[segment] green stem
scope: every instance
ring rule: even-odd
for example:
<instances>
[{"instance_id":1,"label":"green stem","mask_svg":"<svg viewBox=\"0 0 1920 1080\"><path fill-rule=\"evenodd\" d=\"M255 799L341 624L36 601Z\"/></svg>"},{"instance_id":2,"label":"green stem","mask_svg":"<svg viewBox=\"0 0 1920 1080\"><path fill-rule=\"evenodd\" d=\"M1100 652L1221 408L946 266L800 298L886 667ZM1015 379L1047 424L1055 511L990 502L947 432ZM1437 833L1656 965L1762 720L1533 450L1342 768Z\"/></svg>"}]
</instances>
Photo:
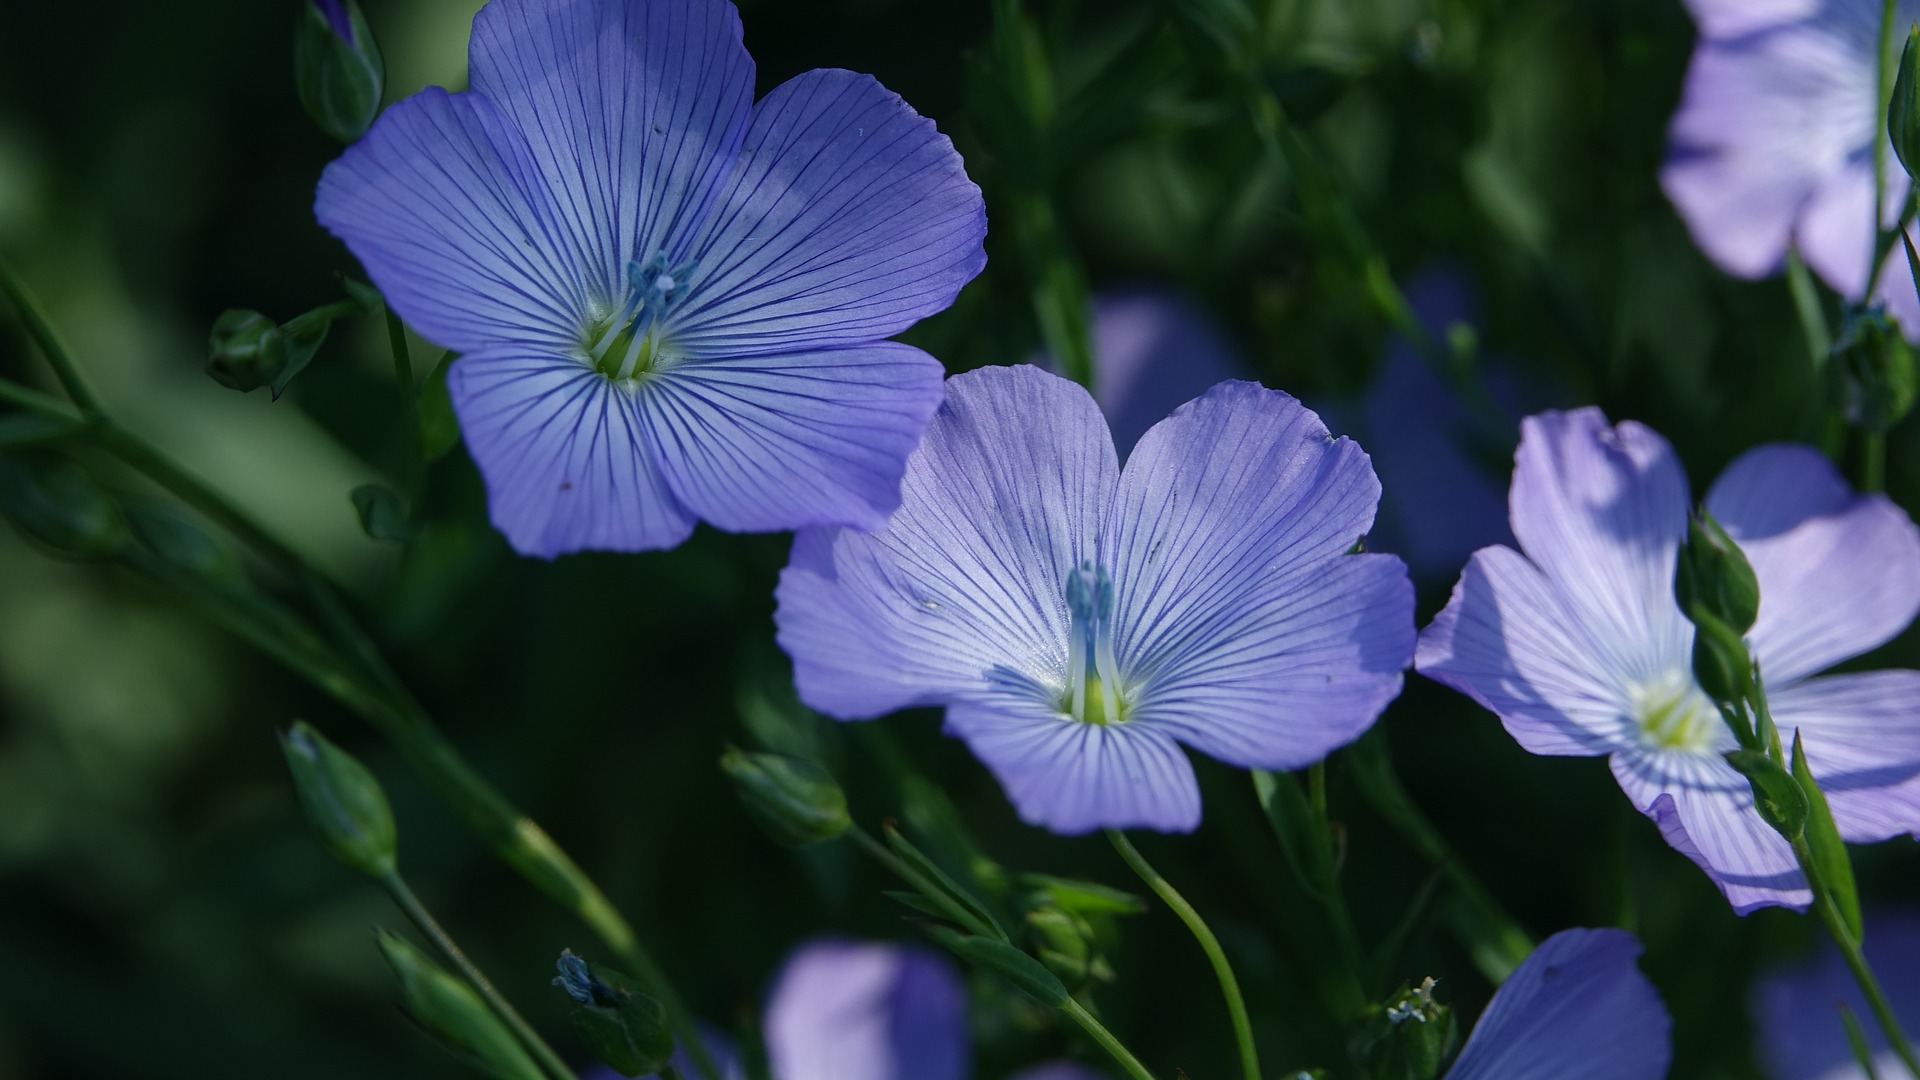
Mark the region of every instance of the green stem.
<instances>
[{"instance_id":1,"label":"green stem","mask_svg":"<svg viewBox=\"0 0 1920 1080\"><path fill-rule=\"evenodd\" d=\"M721 1073L697 1033L681 1000L631 927L598 886L533 820L522 813L466 762L412 697L322 574L195 475L103 413L66 348L27 289L4 263L0 263L0 285L67 391L90 421L93 437L102 449L174 493L302 587L358 663L343 662L321 643L289 644L284 629L232 611L233 603L199 590L204 607L379 729L436 793L515 870L563 907L582 919L657 997L706 1080L720 1080Z\"/></svg>"},{"instance_id":2,"label":"green stem","mask_svg":"<svg viewBox=\"0 0 1920 1080\"><path fill-rule=\"evenodd\" d=\"M1535 943L1452 851L1443 837L1418 809L1395 774L1383 734L1377 728L1350 747L1348 759L1358 786L1373 808L1416 851L1447 878L1450 885L1465 902L1475 926L1462 929L1462 935L1480 970L1496 985L1529 956Z\"/></svg>"},{"instance_id":3,"label":"green stem","mask_svg":"<svg viewBox=\"0 0 1920 1080\"><path fill-rule=\"evenodd\" d=\"M1136 1056L1130 1051L1076 999L1069 997L1061 1009L1087 1032L1134 1080L1155 1080L1154 1076Z\"/></svg>"},{"instance_id":4,"label":"green stem","mask_svg":"<svg viewBox=\"0 0 1920 1080\"><path fill-rule=\"evenodd\" d=\"M1244 1080L1261 1080L1257 1052L1247 1011L1237 980L1217 939L1202 917L1178 891L1148 863L1120 831L1109 828L1107 835L1114 848L1134 871L1175 913L1187 926L1208 958L1224 994L1235 1034Z\"/></svg>"},{"instance_id":5,"label":"green stem","mask_svg":"<svg viewBox=\"0 0 1920 1080\"><path fill-rule=\"evenodd\" d=\"M867 853L937 906L955 923L980 936L1005 938L952 897L948 890L915 869L856 823L849 827L849 833Z\"/></svg>"},{"instance_id":6,"label":"green stem","mask_svg":"<svg viewBox=\"0 0 1920 1080\"><path fill-rule=\"evenodd\" d=\"M84 416L91 418L101 416L103 411L99 401L73 361L72 356L36 299L10 265L0 260L0 291L8 296L30 337L35 341L63 388Z\"/></svg>"},{"instance_id":7,"label":"green stem","mask_svg":"<svg viewBox=\"0 0 1920 1080\"><path fill-rule=\"evenodd\" d=\"M395 902L422 933L432 942L443 958L460 972L486 1003L556 1080L577 1080L577 1076L567 1064L494 986L437 921L407 884L397 870L390 870L379 879Z\"/></svg>"},{"instance_id":8,"label":"green stem","mask_svg":"<svg viewBox=\"0 0 1920 1080\"><path fill-rule=\"evenodd\" d=\"M52 396L0 377L0 401L4 401L48 418L82 424L81 419L74 416L65 403Z\"/></svg>"},{"instance_id":9,"label":"green stem","mask_svg":"<svg viewBox=\"0 0 1920 1080\"><path fill-rule=\"evenodd\" d=\"M1866 492L1884 491L1886 484L1886 438L1884 434L1872 431L1862 431L1860 438L1861 468L1861 489Z\"/></svg>"},{"instance_id":10,"label":"green stem","mask_svg":"<svg viewBox=\"0 0 1920 1080\"><path fill-rule=\"evenodd\" d=\"M1873 166L1874 172L1873 228L1876 237L1867 287L1862 299L1871 299L1889 248L1886 244L1887 236L1883 226L1886 194L1886 158L1887 148L1886 119L1895 74L1889 53L1893 40L1896 0L1882 0L1875 68L1876 102L1874 112Z\"/></svg>"},{"instance_id":11,"label":"green stem","mask_svg":"<svg viewBox=\"0 0 1920 1080\"><path fill-rule=\"evenodd\" d=\"M385 314L397 385L400 394L405 432L405 458L404 481L409 518L418 518L418 505L425 477L425 455L419 408L419 394L412 367L405 326L389 306Z\"/></svg>"},{"instance_id":12,"label":"green stem","mask_svg":"<svg viewBox=\"0 0 1920 1080\"><path fill-rule=\"evenodd\" d=\"M1860 988L1893 1050L1914 1077L1920 1078L1920 1061L1886 998L1878 980L1864 956L1860 941L1855 938L1844 917L1819 878L1817 867L1807 841L1803 837L1794 841L1793 848L1812 889L1815 910L1829 935L1839 949L1856 983Z\"/></svg>"}]
</instances>

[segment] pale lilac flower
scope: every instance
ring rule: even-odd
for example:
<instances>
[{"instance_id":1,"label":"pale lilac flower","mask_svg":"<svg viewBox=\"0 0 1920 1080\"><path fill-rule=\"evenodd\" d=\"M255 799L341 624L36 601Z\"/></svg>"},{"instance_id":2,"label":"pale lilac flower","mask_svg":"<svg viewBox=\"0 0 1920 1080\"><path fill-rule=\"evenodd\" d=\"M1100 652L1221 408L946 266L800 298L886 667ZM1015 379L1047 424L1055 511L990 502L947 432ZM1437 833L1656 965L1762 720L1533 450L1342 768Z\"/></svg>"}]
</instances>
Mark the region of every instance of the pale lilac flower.
<instances>
[{"instance_id":1,"label":"pale lilac flower","mask_svg":"<svg viewBox=\"0 0 1920 1080\"><path fill-rule=\"evenodd\" d=\"M1701 32L1669 134L1669 157L1661 172L1661 184L1705 253L1736 277L1759 278L1780 270L1790 243L1829 285L1849 299L1862 300L1874 252L1873 163L1875 141L1885 142L1884 109L1875 81L1881 0L1686 0ZM1895 244L1875 296L1885 301L1910 334L1920 333L1920 305L1899 244ZM1908 187L1908 178L1888 151L1884 225L1894 225ZM1895 25L1903 41L1906 27L1920 14L1920 0L1899 0Z\"/></svg>"},{"instance_id":2,"label":"pale lilac flower","mask_svg":"<svg viewBox=\"0 0 1920 1080\"><path fill-rule=\"evenodd\" d=\"M971 1065L966 989L955 966L944 956L921 947L820 939L797 948L773 982L762 1017L762 1030L771 1080L969 1080ZM1069 1063L1055 1063L1023 1073L1013 1080L1102 1080L1097 1073ZM732 1080L740 1076L737 1055L720 1039L707 1040ZM690 1080L695 1075L677 1054L674 1064Z\"/></svg>"},{"instance_id":3,"label":"pale lilac flower","mask_svg":"<svg viewBox=\"0 0 1920 1080\"><path fill-rule=\"evenodd\" d=\"M983 265L983 204L947 137L871 77L834 69L805 72L753 102L754 72L734 6L724 0L492 0L474 20L468 93L431 88L392 107L322 175L315 207L320 221L348 244L398 314L436 343L462 352L448 380L467 445L486 482L492 519L519 551L546 556L587 548L637 550L674 546L702 519L725 530L762 531L828 523L877 528L895 507L904 463L941 398L941 365L918 349L882 339L945 307Z\"/></svg>"},{"instance_id":4,"label":"pale lilac flower","mask_svg":"<svg viewBox=\"0 0 1920 1080\"><path fill-rule=\"evenodd\" d=\"M776 619L803 701L836 718L869 718L911 706L945 705L947 730L965 740L1002 783L1023 819L1065 833L1131 826L1190 831L1201 819L1199 791L1182 743L1234 765L1271 769L1302 768L1363 733L1399 690L1412 645L1412 588L1397 557L1347 554L1371 524L1380 489L1364 453L1289 396L1244 382L1222 383L1145 433L1121 470L1106 423L1085 389L1035 367L982 369L949 379L947 398L909 466L900 509L880 533L825 528L800 532L779 586Z\"/></svg>"},{"instance_id":5,"label":"pale lilac flower","mask_svg":"<svg viewBox=\"0 0 1920 1080\"><path fill-rule=\"evenodd\" d=\"M1569 929L1547 939L1500 985L1445 1080L1663 1080L1671 1062L1671 1021L1656 990L1636 966L1641 946L1630 933L1612 929Z\"/></svg>"},{"instance_id":6,"label":"pale lilac flower","mask_svg":"<svg viewBox=\"0 0 1920 1080\"><path fill-rule=\"evenodd\" d=\"M1750 1002L1762 1064L1771 1080L1867 1080L1852 1051L1840 1012L1841 1003L1850 1008L1869 1044L1876 1073L1883 1078L1906 1077L1907 1071L1887 1043L1842 957L1830 944L1823 944L1817 959L1764 977L1755 987ZM1880 978L1893 1013L1909 1032L1920 1027L1920 918L1905 913L1892 917L1870 917L1864 948L1868 962Z\"/></svg>"},{"instance_id":7,"label":"pale lilac flower","mask_svg":"<svg viewBox=\"0 0 1920 1080\"><path fill-rule=\"evenodd\" d=\"M1442 613L1420 637L1418 671L1466 693L1495 713L1526 750L1551 755L1610 755L1613 773L1637 809L1655 819L1667 841L1706 870L1742 915L1766 904L1805 908L1811 898L1788 844L1754 812L1749 785L1720 756L1736 746L1732 734L1691 675L1692 630L1672 594L1677 548L1687 531L1689 488L1676 454L1660 435L1630 420L1612 428L1597 408L1533 416L1523 423L1511 494L1511 521L1521 551L1494 546L1475 553ZM1809 761L1846 840L1865 843L1912 832L1920 821L1920 672L1899 670L1818 676L1819 672L1889 641L1920 611L1920 531L1883 495L1854 495L1827 460L1809 447L1782 444L1757 447L1733 463L1709 491L1705 505L1746 551L1762 593L1758 620L1748 635L1784 742L1802 733Z\"/></svg>"}]
</instances>

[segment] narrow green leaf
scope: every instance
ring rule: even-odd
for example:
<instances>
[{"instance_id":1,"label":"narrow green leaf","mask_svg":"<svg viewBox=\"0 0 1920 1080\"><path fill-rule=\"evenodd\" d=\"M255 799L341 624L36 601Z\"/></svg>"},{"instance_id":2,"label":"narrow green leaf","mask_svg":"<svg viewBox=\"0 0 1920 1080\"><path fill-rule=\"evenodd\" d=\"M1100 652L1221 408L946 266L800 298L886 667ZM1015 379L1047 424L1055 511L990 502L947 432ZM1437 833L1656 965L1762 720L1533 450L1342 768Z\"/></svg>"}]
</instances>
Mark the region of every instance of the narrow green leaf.
<instances>
[{"instance_id":1,"label":"narrow green leaf","mask_svg":"<svg viewBox=\"0 0 1920 1080\"><path fill-rule=\"evenodd\" d=\"M1334 895L1334 859L1327 831L1298 782L1291 774L1253 770L1252 775L1257 796L1275 832L1287 863L1304 888L1324 904Z\"/></svg>"},{"instance_id":2,"label":"narrow green leaf","mask_svg":"<svg viewBox=\"0 0 1920 1080\"><path fill-rule=\"evenodd\" d=\"M1832 816L1830 808L1806 762L1800 734L1796 729L1792 750L1792 772L1808 803L1809 811L1805 829L1805 838L1822 883L1840 911L1856 941L1863 939L1863 922L1858 891L1847 850Z\"/></svg>"},{"instance_id":3,"label":"narrow green leaf","mask_svg":"<svg viewBox=\"0 0 1920 1080\"><path fill-rule=\"evenodd\" d=\"M449 349L443 356L421 389L418 403L423 453L426 460L433 461L444 455L460 442L460 434L457 419L452 406L447 381L449 365L459 355Z\"/></svg>"},{"instance_id":4,"label":"narrow green leaf","mask_svg":"<svg viewBox=\"0 0 1920 1080\"><path fill-rule=\"evenodd\" d=\"M980 936L969 936L938 925L927 927L929 933L940 943L971 964L999 976L1044 1005L1059 1007L1065 1004L1069 996L1064 984L1037 959L1004 941Z\"/></svg>"},{"instance_id":5,"label":"narrow green leaf","mask_svg":"<svg viewBox=\"0 0 1920 1080\"><path fill-rule=\"evenodd\" d=\"M1004 942L1010 939L989 910L914 846L889 821L883 829L888 844L902 860L946 892L968 912L980 921L982 930Z\"/></svg>"},{"instance_id":6,"label":"narrow green leaf","mask_svg":"<svg viewBox=\"0 0 1920 1080\"><path fill-rule=\"evenodd\" d=\"M1756 810L1767 824L1791 841L1799 839L1806 829L1809 813L1809 799L1799 782L1764 752L1752 750L1736 750L1726 754L1725 759L1733 768L1747 778L1754 794Z\"/></svg>"}]
</instances>

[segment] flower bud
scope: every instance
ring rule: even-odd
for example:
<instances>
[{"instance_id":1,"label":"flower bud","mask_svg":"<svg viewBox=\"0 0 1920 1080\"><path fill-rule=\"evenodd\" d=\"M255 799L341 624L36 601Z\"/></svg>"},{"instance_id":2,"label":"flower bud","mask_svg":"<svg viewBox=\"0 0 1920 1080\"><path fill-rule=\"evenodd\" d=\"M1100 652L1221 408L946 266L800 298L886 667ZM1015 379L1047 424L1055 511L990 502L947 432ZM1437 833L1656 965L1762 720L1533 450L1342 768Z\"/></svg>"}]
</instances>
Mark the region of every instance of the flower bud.
<instances>
[{"instance_id":1,"label":"flower bud","mask_svg":"<svg viewBox=\"0 0 1920 1080\"><path fill-rule=\"evenodd\" d=\"M1718 618L1703 611L1696 611L1694 615L1695 633L1692 656L1694 676L1702 690L1719 705L1745 700L1752 688L1752 660L1743 638Z\"/></svg>"},{"instance_id":2,"label":"flower bud","mask_svg":"<svg viewBox=\"0 0 1920 1080\"><path fill-rule=\"evenodd\" d=\"M307 817L333 855L351 867L373 877L386 877L395 867L396 830L389 806L378 780L359 762L302 721L283 734L282 747Z\"/></svg>"},{"instance_id":3,"label":"flower bud","mask_svg":"<svg viewBox=\"0 0 1920 1080\"><path fill-rule=\"evenodd\" d=\"M406 1012L420 1027L449 1046L455 1054L477 1060L483 1070L503 1080L545 1080L545 1075L511 1034L469 985L440 967L403 938L376 929L378 945L399 982Z\"/></svg>"},{"instance_id":4,"label":"flower bud","mask_svg":"<svg viewBox=\"0 0 1920 1080\"><path fill-rule=\"evenodd\" d=\"M1899 64L1887 115L1887 131L1894 153L1911 177L1920 166L1920 78L1916 74L1916 64L1920 64L1920 27L1911 27Z\"/></svg>"},{"instance_id":5,"label":"flower bud","mask_svg":"<svg viewBox=\"0 0 1920 1080\"><path fill-rule=\"evenodd\" d=\"M1037 954L1041 962L1065 983L1071 986L1081 986L1098 973L1109 972L1096 946L1094 929L1087 920L1055 907L1049 906L1027 913L1026 921L1037 944Z\"/></svg>"},{"instance_id":6,"label":"flower bud","mask_svg":"<svg viewBox=\"0 0 1920 1080\"><path fill-rule=\"evenodd\" d=\"M1736 633L1743 634L1752 627L1757 617L1760 600L1757 578L1743 551L1706 510L1702 508L1690 519L1688 539L1680 547L1673 591L1681 609L1691 619L1695 611L1704 609Z\"/></svg>"},{"instance_id":7,"label":"flower bud","mask_svg":"<svg viewBox=\"0 0 1920 1080\"><path fill-rule=\"evenodd\" d=\"M404 501L396 492L378 482L357 486L350 495L363 529L368 536L374 539L405 542L413 535Z\"/></svg>"},{"instance_id":8,"label":"flower bud","mask_svg":"<svg viewBox=\"0 0 1920 1080\"><path fill-rule=\"evenodd\" d=\"M1796 779L1782 766L1765 753L1753 750L1737 750L1725 754L1728 764L1748 779L1755 799L1755 808L1761 818L1789 841L1798 840L1804 833L1811 809L1807 794Z\"/></svg>"},{"instance_id":9,"label":"flower bud","mask_svg":"<svg viewBox=\"0 0 1920 1080\"><path fill-rule=\"evenodd\" d=\"M1417 988L1404 985L1382 1005L1373 1006L1355 1046L1369 1080L1434 1080L1454 1045L1457 1029L1451 1010L1434 999L1436 980L1428 977Z\"/></svg>"},{"instance_id":10,"label":"flower bud","mask_svg":"<svg viewBox=\"0 0 1920 1080\"><path fill-rule=\"evenodd\" d=\"M140 544L166 565L208 584L225 589L237 588L247 582L244 566L238 553L226 542L201 527L198 523L172 504L156 499L125 495L118 501L134 536Z\"/></svg>"},{"instance_id":11,"label":"flower bud","mask_svg":"<svg viewBox=\"0 0 1920 1080\"><path fill-rule=\"evenodd\" d=\"M1920 391L1912 348L1881 305L1849 310L1833 343L1827 368L1828 393L1832 405L1850 425L1884 435L1911 410Z\"/></svg>"},{"instance_id":12,"label":"flower bud","mask_svg":"<svg viewBox=\"0 0 1920 1080\"><path fill-rule=\"evenodd\" d=\"M559 974L552 982L574 1000L571 1016L577 1033L601 1061L625 1076L646 1076L660 1071L674 1051L674 1038L663 1005L640 991L630 978L612 969L591 965L569 950L564 950L556 964Z\"/></svg>"},{"instance_id":13,"label":"flower bud","mask_svg":"<svg viewBox=\"0 0 1920 1080\"><path fill-rule=\"evenodd\" d=\"M126 524L116 503L81 466L65 457L43 451L0 455L0 514L6 517L21 533L59 555L83 559L102 558L119 552L128 540Z\"/></svg>"},{"instance_id":14,"label":"flower bud","mask_svg":"<svg viewBox=\"0 0 1920 1080\"><path fill-rule=\"evenodd\" d=\"M297 92L307 113L324 132L343 142L353 142L366 131L379 111L384 79L382 56L355 0L308 0L296 33L294 62Z\"/></svg>"},{"instance_id":15,"label":"flower bud","mask_svg":"<svg viewBox=\"0 0 1920 1080\"><path fill-rule=\"evenodd\" d=\"M248 310L227 310L216 320L210 335L206 374L224 386L244 393L273 383L287 365L288 357L284 338L278 325L264 314Z\"/></svg>"},{"instance_id":16,"label":"flower bud","mask_svg":"<svg viewBox=\"0 0 1920 1080\"><path fill-rule=\"evenodd\" d=\"M806 760L767 753L747 753L730 746L721 759L721 768L734 780L735 788L749 812L774 839L783 844L796 847L837 838L851 826L844 790L824 769Z\"/></svg>"}]
</instances>

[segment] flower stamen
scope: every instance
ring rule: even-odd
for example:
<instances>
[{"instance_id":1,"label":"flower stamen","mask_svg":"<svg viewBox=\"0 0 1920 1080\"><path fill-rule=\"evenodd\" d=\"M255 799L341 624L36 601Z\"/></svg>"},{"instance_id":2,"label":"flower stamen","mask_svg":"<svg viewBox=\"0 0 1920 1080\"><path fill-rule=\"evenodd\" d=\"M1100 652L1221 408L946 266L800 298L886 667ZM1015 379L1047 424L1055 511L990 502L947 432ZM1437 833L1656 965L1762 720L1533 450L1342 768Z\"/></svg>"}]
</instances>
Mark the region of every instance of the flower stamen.
<instances>
[{"instance_id":1,"label":"flower stamen","mask_svg":"<svg viewBox=\"0 0 1920 1080\"><path fill-rule=\"evenodd\" d=\"M1069 633L1068 685L1063 711L1079 722L1104 725L1126 720L1119 691L1120 679L1112 642L1111 621L1113 602L1113 584L1105 571L1089 560L1068 574L1063 588L1071 617Z\"/></svg>"},{"instance_id":2,"label":"flower stamen","mask_svg":"<svg viewBox=\"0 0 1920 1080\"><path fill-rule=\"evenodd\" d=\"M627 381L651 371L662 357L661 320L684 295L699 260L690 260L669 270L664 252L656 252L648 261L631 260L627 267L628 297L587 350L597 370L615 380Z\"/></svg>"}]
</instances>

